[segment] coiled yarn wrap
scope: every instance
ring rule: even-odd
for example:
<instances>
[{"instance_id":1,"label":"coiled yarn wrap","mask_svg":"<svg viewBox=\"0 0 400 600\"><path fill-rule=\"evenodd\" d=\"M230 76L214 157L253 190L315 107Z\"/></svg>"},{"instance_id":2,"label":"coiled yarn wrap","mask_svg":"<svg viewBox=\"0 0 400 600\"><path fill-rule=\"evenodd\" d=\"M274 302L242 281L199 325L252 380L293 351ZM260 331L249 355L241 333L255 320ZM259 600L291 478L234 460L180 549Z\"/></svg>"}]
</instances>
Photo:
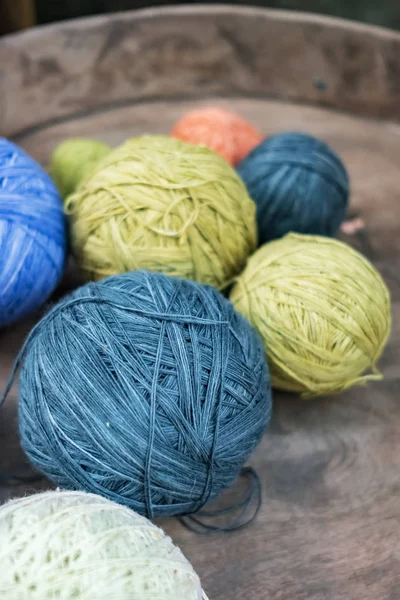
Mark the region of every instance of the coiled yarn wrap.
<instances>
[{"instance_id":1,"label":"coiled yarn wrap","mask_svg":"<svg viewBox=\"0 0 400 600\"><path fill-rule=\"evenodd\" d=\"M204 147L191 145L176 139L160 136L145 136L129 140L109 154L65 203L71 226L71 242L76 259L88 278L98 280L110 275L140 269L150 270L214 285L218 288L226 287L244 266L247 258L256 246L255 206L238 175L220 156Z\"/></svg>"},{"instance_id":2,"label":"coiled yarn wrap","mask_svg":"<svg viewBox=\"0 0 400 600\"><path fill-rule=\"evenodd\" d=\"M57 146L53 153L51 162L50 171L51 176L56 184L60 193L64 199L74 192L78 186L96 167L99 161L109 154L111 147L101 141L84 138L71 138L65 140Z\"/></svg>"},{"instance_id":3,"label":"coiled yarn wrap","mask_svg":"<svg viewBox=\"0 0 400 600\"><path fill-rule=\"evenodd\" d=\"M32 312L45 302L60 280L64 269L66 250L66 235L62 201L53 182L44 170L20 148L4 138L0 138L0 327L7 326Z\"/></svg>"},{"instance_id":4,"label":"coiled yarn wrap","mask_svg":"<svg viewBox=\"0 0 400 600\"><path fill-rule=\"evenodd\" d=\"M238 172L245 183L251 197L257 205L257 219L260 244L282 237L290 232L321 235L332 237L337 233L346 214L349 196L349 179L344 165L334 150L324 142L312 136L299 133L283 133L266 139L253 150L238 166Z\"/></svg>"},{"instance_id":5,"label":"coiled yarn wrap","mask_svg":"<svg viewBox=\"0 0 400 600\"><path fill-rule=\"evenodd\" d=\"M262 141L262 137L259 131L250 123L234 112L221 107L202 107L186 113L175 125L170 135L193 144L203 144L218 153L231 165L236 165L246 157L250 151Z\"/></svg>"},{"instance_id":6,"label":"coiled yarn wrap","mask_svg":"<svg viewBox=\"0 0 400 600\"><path fill-rule=\"evenodd\" d=\"M245 270L232 290L231 299L236 309L246 316L263 338L269 362L273 388L302 393L306 396L340 392L354 385L381 378L376 366L390 333L391 325L390 293L380 275L369 261L349 246L339 241L323 237L289 234L280 240L264 245L251 257Z\"/></svg>"},{"instance_id":7,"label":"coiled yarn wrap","mask_svg":"<svg viewBox=\"0 0 400 600\"><path fill-rule=\"evenodd\" d=\"M0 572L0 597L9 600L70 600L75 597L84 600L131 600L135 598L142 600L202 600L202 591L199 579L188 561L162 530L132 511L98 496L81 492L58 492L50 491L11 501L0 507L0 545L2 561Z\"/></svg>"},{"instance_id":8,"label":"coiled yarn wrap","mask_svg":"<svg viewBox=\"0 0 400 600\"><path fill-rule=\"evenodd\" d=\"M192 514L234 482L244 462L261 439L271 409L270 383L261 340L245 319L235 311L230 303L213 288L159 274L138 271L84 286L62 301L38 325L27 342L25 359L21 373L19 414L22 445L34 465L62 488L84 490L100 494L150 516Z\"/></svg>"}]
</instances>

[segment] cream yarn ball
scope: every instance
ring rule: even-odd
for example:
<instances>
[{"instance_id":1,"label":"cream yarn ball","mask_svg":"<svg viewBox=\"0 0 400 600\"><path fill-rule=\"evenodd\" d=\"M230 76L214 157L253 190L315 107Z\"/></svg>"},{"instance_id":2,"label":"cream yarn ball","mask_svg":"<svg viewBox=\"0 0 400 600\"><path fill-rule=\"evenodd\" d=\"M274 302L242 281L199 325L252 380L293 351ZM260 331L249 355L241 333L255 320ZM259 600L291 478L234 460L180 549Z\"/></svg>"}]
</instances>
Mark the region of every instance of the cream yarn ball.
<instances>
[{"instance_id":1,"label":"cream yarn ball","mask_svg":"<svg viewBox=\"0 0 400 600\"><path fill-rule=\"evenodd\" d=\"M49 491L9 502L0 507L0 598L7 600L121 600L201 600L207 598L202 591L199 578L188 561L165 533L145 518L126 508L99 496L82 492L67 492Z\"/></svg>"}]
</instances>

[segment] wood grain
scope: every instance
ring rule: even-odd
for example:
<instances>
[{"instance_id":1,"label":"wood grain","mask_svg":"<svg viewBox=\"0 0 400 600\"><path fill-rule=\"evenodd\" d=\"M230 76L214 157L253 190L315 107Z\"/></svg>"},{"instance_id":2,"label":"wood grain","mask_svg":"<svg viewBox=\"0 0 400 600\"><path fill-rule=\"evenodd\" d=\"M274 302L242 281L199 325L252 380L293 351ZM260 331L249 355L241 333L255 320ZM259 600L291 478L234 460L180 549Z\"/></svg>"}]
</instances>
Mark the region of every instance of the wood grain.
<instances>
[{"instance_id":1,"label":"wood grain","mask_svg":"<svg viewBox=\"0 0 400 600\"><path fill-rule=\"evenodd\" d=\"M400 70L399 66L400 36L387 30L317 17L254 8L215 6L154 9L67 22L42 28L0 40L0 134L11 136L63 119L118 106L164 98L175 99L214 95L278 98L287 101L316 104L353 111L363 115L396 118L400 117Z\"/></svg>"},{"instance_id":2,"label":"wood grain","mask_svg":"<svg viewBox=\"0 0 400 600\"><path fill-rule=\"evenodd\" d=\"M259 126L266 135L280 131L299 130L318 135L333 145L349 168L352 185L351 208L363 216L367 226L363 236L345 238L367 255L382 272L392 291L394 324L393 333L381 362L385 380L335 397L304 401L290 395L276 394L273 422L250 462L262 477L263 506L255 524L237 533L197 536L172 519L161 522L197 569L210 600L399 600L400 583L400 502L400 404L398 400L400 377L400 158L399 95L395 73L388 75L383 57L375 70L374 60L400 44L397 34L333 22L265 12L211 8L170 11L121 16L36 31L25 39L20 35L0 44L0 56L10 56L7 76L17 64L13 85L16 108L9 97L0 96L9 118L0 111L1 127L46 166L55 144L69 135L91 135L114 144L139 133L167 133L175 119L185 110L212 101L236 110ZM16 388L0 413L0 470L24 475L31 472L18 443ZM0 334L0 390L4 387L18 348L39 314ZM80 57L80 64L73 65L66 56L55 58L58 67L41 74L41 60L48 61L57 35L73 47L71 56ZM9 483L0 487L0 501L51 485L44 480L28 486ZM355 73L357 63L362 73L354 86L341 42L346 39L359 44L352 67ZM322 99L309 80L320 72L329 83L327 100ZM235 42L213 37L221 26L235 32ZM60 293L79 282L72 267ZM270 61L286 43L287 52L273 69ZM237 51L237 40L246 34L242 22L249 24L247 42ZM188 22L204 25L203 37L192 28L190 37ZM35 52L29 67L24 58L24 45ZM30 114L17 116L18 106L31 106ZM269 34L269 56L254 56L255 49L266 51ZM327 62L321 64L322 48L331 48ZM114 70L117 55L125 66ZM49 112L41 105L47 93ZM74 79L73 70L86 76ZM249 39L258 31L257 44ZM176 63L182 80L173 72ZM130 64L134 57L142 66ZM239 78L233 78L235 64ZM165 86L168 76L175 80Z\"/></svg>"}]
</instances>

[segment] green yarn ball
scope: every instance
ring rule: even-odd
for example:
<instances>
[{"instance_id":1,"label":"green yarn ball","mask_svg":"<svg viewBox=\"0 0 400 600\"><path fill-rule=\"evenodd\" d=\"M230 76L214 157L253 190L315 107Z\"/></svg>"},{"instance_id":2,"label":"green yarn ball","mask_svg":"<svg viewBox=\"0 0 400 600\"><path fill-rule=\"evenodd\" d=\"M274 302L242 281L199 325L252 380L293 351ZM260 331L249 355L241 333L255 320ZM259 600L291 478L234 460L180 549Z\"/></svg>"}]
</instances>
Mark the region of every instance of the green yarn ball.
<instances>
[{"instance_id":1,"label":"green yarn ball","mask_svg":"<svg viewBox=\"0 0 400 600\"><path fill-rule=\"evenodd\" d=\"M67 492L49 491L11 501L0 507L0 546L1 558L0 581L0 597L5 600L70 600L74 598L84 600L202 600L206 599L198 577L190 563L164 532L145 518L126 508L98 496L81 492Z\"/></svg>"},{"instance_id":2,"label":"green yarn ball","mask_svg":"<svg viewBox=\"0 0 400 600\"><path fill-rule=\"evenodd\" d=\"M168 136L145 136L129 140L111 152L67 200L64 206L70 221L71 243L75 258L88 278L98 280L110 275L139 269L159 272L212 285L220 289L226 287L243 268L249 255L256 248L255 204L250 198L243 183L231 166L216 153L203 146L196 146Z\"/></svg>"},{"instance_id":3,"label":"green yarn ball","mask_svg":"<svg viewBox=\"0 0 400 600\"><path fill-rule=\"evenodd\" d=\"M250 258L245 270L238 278L230 297L235 309L242 313L258 331L263 340L269 363L273 388L300 393L305 397L341 392L353 386L381 379L377 364L387 342L391 328L391 307L389 290L379 273L366 258L346 244L337 240L318 236L293 234L264 245Z\"/></svg>"},{"instance_id":4,"label":"green yarn ball","mask_svg":"<svg viewBox=\"0 0 400 600\"><path fill-rule=\"evenodd\" d=\"M72 138L64 141L57 146L52 156L50 170L50 174L54 181L62 197L65 198L74 192L80 183L93 169L111 150L110 146L100 141L82 138Z\"/></svg>"}]
</instances>

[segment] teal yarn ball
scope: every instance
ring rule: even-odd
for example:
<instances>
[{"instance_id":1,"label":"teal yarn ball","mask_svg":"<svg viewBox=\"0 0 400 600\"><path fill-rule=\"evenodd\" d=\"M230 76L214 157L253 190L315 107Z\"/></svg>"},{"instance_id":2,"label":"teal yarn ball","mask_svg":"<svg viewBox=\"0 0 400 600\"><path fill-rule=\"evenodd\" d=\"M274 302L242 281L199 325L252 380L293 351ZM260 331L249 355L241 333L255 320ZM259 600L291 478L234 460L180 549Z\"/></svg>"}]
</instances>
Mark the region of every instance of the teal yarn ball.
<instances>
[{"instance_id":1,"label":"teal yarn ball","mask_svg":"<svg viewBox=\"0 0 400 600\"><path fill-rule=\"evenodd\" d=\"M190 281L144 271L136 271L85 285L55 306L37 326L26 343L25 358L20 378L19 418L22 446L35 467L62 488L96 493L127 506L148 517L193 514L235 481L243 464L260 440L270 416L271 406L270 380L261 340L246 320L234 310L232 304L213 288Z\"/></svg>"},{"instance_id":2,"label":"teal yarn ball","mask_svg":"<svg viewBox=\"0 0 400 600\"><path fill-rule=\"evenodd\" d=\"M337 233L346 214L349 196L349 178L341 159L326 143L312 136L299 133L283 133L266 139L253 150L240 164L237 169L257 207L257 219L260 244L283 236L290 232L319 235L332 237Z\"/></svg>"},{"instance_id":3,"label":"teal yarn ball","mask_svg":"<svg viewBox=\"0 0 400 600\"><path fill-rule=\"evenodd\" d=\"M19 147L4 138L0 138L0 328L7 326L32 312L45 302L60 280L64 267L66 255L66 229L62 202L54 183L43 169Z\"/></svg>"}]
</instances>

